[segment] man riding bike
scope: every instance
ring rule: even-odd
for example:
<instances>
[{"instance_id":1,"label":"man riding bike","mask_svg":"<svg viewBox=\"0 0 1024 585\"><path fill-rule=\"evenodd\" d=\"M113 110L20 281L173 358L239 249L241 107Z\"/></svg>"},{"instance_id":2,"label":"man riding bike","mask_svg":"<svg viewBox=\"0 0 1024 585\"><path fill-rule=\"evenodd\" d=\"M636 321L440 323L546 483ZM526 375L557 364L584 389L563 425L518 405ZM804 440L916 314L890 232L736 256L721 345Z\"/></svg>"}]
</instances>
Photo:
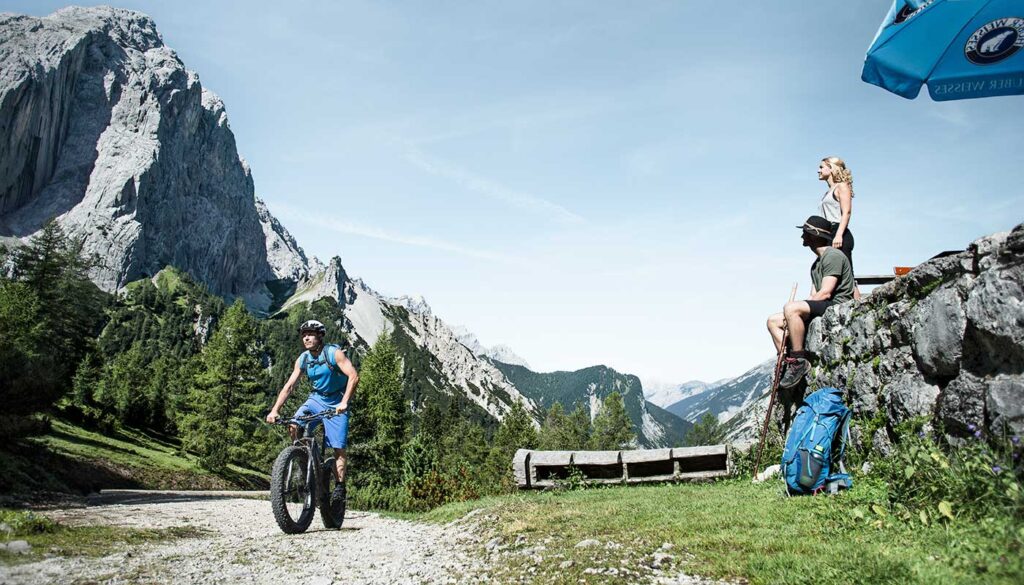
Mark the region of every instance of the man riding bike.
<instances>
[{"instance_id":1,"label":"man riding bike","mask_svg":"<svg viewBox=\"0 0 1024 585\"><path fill-rule=\"evenodd\" d=\"M314 420L303 426L311 434L319 423L323 422L325 443L334 449L336 485L330 499L332 506L345 502L346 444L349 418L347 409L359 379L358 373L339 345L324 344L326 328L320 321L308 320L298 328L305 350L296 360L292 374L282 388L266 420L273 424L279 416L279 411L294 388L304 370L314 389L307 400L296 412L297 417L333 409L338 415L325 420ZM298 432L297 426L291 425L290 430L294 441Z\"/></svg>"}]
</instances>

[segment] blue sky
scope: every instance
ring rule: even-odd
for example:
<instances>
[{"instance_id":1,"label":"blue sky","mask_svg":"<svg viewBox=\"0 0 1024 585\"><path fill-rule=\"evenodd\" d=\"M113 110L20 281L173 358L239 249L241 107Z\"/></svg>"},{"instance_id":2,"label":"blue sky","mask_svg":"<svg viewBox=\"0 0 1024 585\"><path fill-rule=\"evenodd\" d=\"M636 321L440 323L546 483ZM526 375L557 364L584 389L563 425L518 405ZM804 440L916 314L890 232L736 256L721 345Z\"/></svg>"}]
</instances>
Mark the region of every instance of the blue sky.
<instances>
[{"instance_id":1,"label":"blue sky","mask_svg":"<svg viewBox=\"0 0 1024 585\"><path fill-rule=\"evenodd\" d=\"M854 175L855 263L859 273L885 273L1023 221L1024 97L935 103L925 95L911 102L859 81L863 55L890 4L889 0L739 3L735 9L710 1L666 2L122 2L117 5L147 12L186 65L224 99L241 154L251 165L257 191L308 252L325 259L338 254L349 271L386 295L422 294L446 322L465 325L487 345L506 343L538 370L575 369L601 363L655 382L731 377L773 354L763 320L784 302L794 281L808 293L810 256L794 227L815 210L824 188L815 176L819 159L832 154L845 158ZM62 4L0 1L0 10L41 15Z\"/></svg>"}]
</instances>

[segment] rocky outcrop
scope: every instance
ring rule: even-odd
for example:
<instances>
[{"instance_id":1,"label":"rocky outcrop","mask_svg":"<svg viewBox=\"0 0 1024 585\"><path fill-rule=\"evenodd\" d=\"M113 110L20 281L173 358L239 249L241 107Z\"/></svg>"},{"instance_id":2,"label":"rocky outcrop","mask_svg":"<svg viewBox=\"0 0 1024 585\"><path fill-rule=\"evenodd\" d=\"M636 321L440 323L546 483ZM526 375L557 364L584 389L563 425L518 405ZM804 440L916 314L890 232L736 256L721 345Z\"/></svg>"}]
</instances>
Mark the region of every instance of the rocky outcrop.
<instances>
[{"instance_id":1,"label":"rocky outcrop","mask_svg":"<svg viewBox=\"0 0 1024 585\"><path fill-rule=\"evenodd\" d=\"M954 444L977 428L992 433L1024 434L1024 223L1009 232L979 239L961 253L925 262L906 275L874 290L862 303L846 303L830 309L808 328L808 347L818 358L811 376L811 387L834 386L847 389L847 402L860 419L884 421L882 428L873 431L875 446L888 444L900 423L916 417L927 419Z\"/></svg>"},{"instance_id":2,"label":"rocky outcrop","mask_svg":"<svg viewBox=\"0 0 1024 585\"><path fill-rule=\"evenodd\" d=\"M0 236L28 238L50 219L55 217L69 234L84 239L86 253L96 253L102 261L92 274L96 283L109 292L171 264L187 272L219 294L269 303L266 283L286 275L301 278L304 260L294 247L285 246L269 261L249 168L239 157L222 101L202 86L197 75L185 68L172 49L166 47L152 20L140 13L107 7L89 8L70 7L43 18L4 14L0 23Z\"/></svg>"}]
</instances>

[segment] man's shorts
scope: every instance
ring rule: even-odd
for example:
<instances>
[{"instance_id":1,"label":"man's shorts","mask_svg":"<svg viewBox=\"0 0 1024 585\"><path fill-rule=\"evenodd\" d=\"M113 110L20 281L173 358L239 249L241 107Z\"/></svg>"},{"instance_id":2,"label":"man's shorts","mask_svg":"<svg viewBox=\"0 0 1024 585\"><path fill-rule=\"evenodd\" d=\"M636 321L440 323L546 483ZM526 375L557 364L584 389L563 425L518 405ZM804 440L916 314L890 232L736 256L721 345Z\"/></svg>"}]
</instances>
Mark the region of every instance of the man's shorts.
<instances>
[{"instance_id":1,"label":"man's shorts","mask_svg":"<svg viewBox=\"0 0 1024 585\"><path fill-rule=\"evenodd\" d=\"M823 315L826 310L833 304L833 300L806 300L805 302L810 306L810 313L808 321Z\"/></svg>"},{"instance_id":2,"label":"man's shorts","mask_svg":"<svg viewBox=\"0 0 1024 585\"><path fill-rule=\"evenodd\" d=\"M325 445L334 448L341 449L346 448L349 417L348 412L332 417L332 418L309 421L301 424L305 429L307 434L312 434L318 425L324 423ZM306 416L328 410L333 411L341 401L332 402L313 392L301 407L295 413L295 417Z\"/></svg>"}]
</instances>

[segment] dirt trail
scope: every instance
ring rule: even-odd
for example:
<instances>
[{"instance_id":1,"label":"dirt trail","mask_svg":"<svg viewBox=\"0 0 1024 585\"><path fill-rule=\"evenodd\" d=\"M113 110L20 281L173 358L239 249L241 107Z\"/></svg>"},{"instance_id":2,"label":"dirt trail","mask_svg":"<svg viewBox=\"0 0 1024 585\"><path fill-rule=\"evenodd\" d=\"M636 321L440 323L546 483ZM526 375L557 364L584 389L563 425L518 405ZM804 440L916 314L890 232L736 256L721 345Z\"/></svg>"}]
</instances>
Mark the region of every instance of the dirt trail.
<instances>
[{"instance_id":1,"label":"dirt trail","mask_svg":"<svg viewBox=\"0 0 1024 585\"><path fill-rule=\"evenodd\" d=\"M59 512L59 521L70 524L108 524L144 528L192 526L210 531L204 536L157 544L144 544L101 558L50 558L43 561L8 567L0 566L0 584L43 583L283 583L301 581L306 585L327 585L331 583L380 584L417 583L451 583L471 581L483 572L483 562L469 552L483 547L471 517L445 526L386 518L372 513L349 511L341 531L324 531L318 516L306 534L285 536L276 526L267 500L240 497L236 494L200 494L185 492L164 492L148 494L125 492L94 500L89 507Z\"/></svg>"}]
</instances>

